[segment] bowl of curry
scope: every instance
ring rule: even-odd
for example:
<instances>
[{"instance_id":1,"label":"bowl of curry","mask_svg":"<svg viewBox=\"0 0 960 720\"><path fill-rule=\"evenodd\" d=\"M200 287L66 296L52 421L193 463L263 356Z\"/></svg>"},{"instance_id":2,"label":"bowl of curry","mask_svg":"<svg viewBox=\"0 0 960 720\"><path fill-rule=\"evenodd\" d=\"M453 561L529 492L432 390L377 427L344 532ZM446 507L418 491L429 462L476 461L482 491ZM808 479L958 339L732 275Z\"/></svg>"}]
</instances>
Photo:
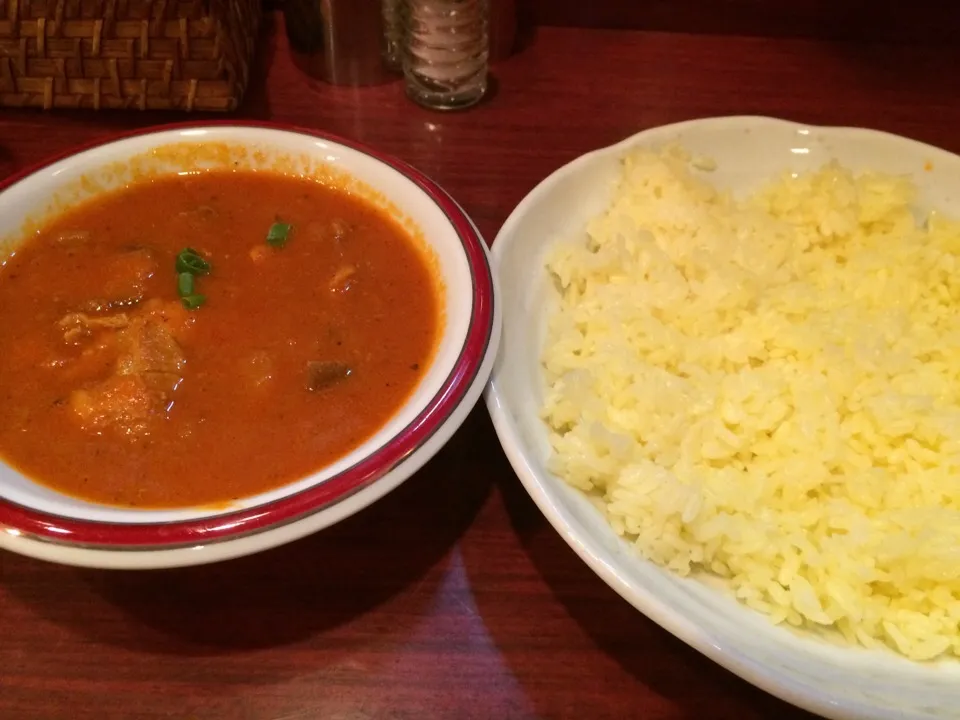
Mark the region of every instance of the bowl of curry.
<instances>
[{"instance_id":1,"label":"bowl of curry","mask_svg":"<svg viewBox=\"0 0 960 720\"><path fill-rule=\"evenodd\" d=\"M99 567L150 568L206 563L252 553L313 533L365 507L401 483L427 461L456 430L479 397L497 348L501 321L485 244L468 216L440 187L411 167L359 144L313 132L255 124L212 123L156 128L78 151L0 183L0 547L51 561Z\"/></svg>"}]
</instances>

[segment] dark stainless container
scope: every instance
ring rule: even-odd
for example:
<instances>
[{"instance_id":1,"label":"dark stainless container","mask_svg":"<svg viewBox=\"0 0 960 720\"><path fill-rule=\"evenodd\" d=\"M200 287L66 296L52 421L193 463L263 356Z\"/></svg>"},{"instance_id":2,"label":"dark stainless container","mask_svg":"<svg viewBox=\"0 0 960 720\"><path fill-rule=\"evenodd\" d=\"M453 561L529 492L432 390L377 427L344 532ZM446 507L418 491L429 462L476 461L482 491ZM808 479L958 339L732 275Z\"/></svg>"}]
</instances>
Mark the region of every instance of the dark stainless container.
<instances>
[{"instance_id":1,"label":"dark stainless container","mask_svg":"<svg viewBox=\"0 0 960 720\"><path fill-rule=\"evenodd\" d=\"M394 79L398 76L389 68L387 41L385 34L384 7L382 0L285 0L284 7L286 31L296 64L310 76L334 85L358 86L380 84Z\"/></svg>"}]
</instances>

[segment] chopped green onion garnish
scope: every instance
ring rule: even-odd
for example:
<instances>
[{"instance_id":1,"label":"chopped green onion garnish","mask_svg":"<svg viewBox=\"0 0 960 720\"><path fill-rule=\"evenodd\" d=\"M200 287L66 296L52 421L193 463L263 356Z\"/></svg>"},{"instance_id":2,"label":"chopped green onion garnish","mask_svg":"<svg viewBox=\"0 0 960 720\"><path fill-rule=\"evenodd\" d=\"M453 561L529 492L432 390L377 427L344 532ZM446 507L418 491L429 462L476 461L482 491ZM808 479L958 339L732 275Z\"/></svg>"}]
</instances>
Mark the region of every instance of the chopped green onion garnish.
<instances>
[{"instance_id":1,"label":"chopped green onion garnish","mask_svg":"<svg viewBox=\"0 0 960 720\"><path fill-rule=\"evenodd\" d=\"M205 275L209 273L211 269L210 263L195 250L191 248L186 248L177 255L176 262L176 272L181 273L187 272L196 275Z\"/></svg>"},{"instance_id":2,"label":"chopped green onion garnish","mask_svg":"<svg viewBox=\"0 0 960 720\"><path fill-rule=\"evenodd\" d=\"M189 310L194 310L204 304L206 299L204 295L200 294L191 294L181 298L181 301L184 307Z\"/></svg>"},{"instance_id":3,"label":"chopped green onion garnish","mask_svg":"<svg viewBox=\"0 0 960 720\"><path fill-rule=\"evenodd\" d=\"M211 264L192 248L186 248L177 255L175 265L177 273L177 284L178 294L184 307L189 310L198 309L205 301L205 296L195 293L195 277L208 274L211 269Z\"/></svg>"},{"instance_id":4,"label":"chopped green onion garnish","mask_svg":"<svg viewBox=\"0 0 960 720\"><path fill-rule=\"evenodd\" d=\"M293 226L287 223L275 222L270 226L266 239L266 243L271 246L276 248L283 247L288 240L289 234Z\"/></svg>"},{"instance_id":5,"label":"chopped green onion garnish","mask_svg":"<svg viewBox=\"0 0 960 720\"><path fill-rule=\"evenodd\" d=\"M177 279L178 285L178 294L182 297L186 297L194 294L194 276L189 272L180 272Z\"/></svg>"}]
</instances>

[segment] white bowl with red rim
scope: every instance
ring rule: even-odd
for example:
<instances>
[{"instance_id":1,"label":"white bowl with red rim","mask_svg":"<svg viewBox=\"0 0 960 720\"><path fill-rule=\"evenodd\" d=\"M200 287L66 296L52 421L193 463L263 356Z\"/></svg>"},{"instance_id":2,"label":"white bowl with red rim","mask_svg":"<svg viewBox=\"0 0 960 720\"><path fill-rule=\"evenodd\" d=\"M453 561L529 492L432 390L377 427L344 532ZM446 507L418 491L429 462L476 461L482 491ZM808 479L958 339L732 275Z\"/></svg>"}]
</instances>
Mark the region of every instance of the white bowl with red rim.
<instances>
[{"instance_id":1,"label":"white bowl with red rim","mask_svg":"<svg viewBox=\"0 0 960 720\"><path fill-rule=\"evenodd\" d=\"M354 142L311 131L260 124L219 122L166 126L139 132L79 150L0 182L0 262L23 241L29 219L129 182L126 167L163 173L196 170L197 165L181 166L190 153L155 152L180 145L215 143L237 149L241 170L282 166L286 172L311 174L322 170L350 179L369 189L416 227L434 254L443 285L445 318L435 355L411 398L370 439L332 464L278 489L241 499L227 509L195 508L164 510L129 509L97 504L65 495L36 482L0 459L0 547L36 558L79 566L140 569L202 564L250 554L303 537L346 518L390 492L427 462L452 436L480 397L497 351L501 322L497 292L484 241L462 208L434 182L405 163Z\"/></svg>"}]
</instances>

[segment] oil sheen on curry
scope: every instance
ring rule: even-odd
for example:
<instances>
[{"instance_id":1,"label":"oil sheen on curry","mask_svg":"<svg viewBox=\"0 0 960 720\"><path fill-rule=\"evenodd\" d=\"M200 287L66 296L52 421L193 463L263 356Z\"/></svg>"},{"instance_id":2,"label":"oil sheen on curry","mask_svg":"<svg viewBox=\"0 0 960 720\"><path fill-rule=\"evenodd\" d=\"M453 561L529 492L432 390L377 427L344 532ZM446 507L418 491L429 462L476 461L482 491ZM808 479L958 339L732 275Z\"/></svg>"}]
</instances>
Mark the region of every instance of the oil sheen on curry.
<instances>
[{"instance_id":1,"label":"oil sheen on curry","mask_svg":"<svg viewBox=\"0 0 960 720\"><path fill-rule=\"evenodd\" d=\"M383 209L346 191L301 178L270 173L212 171L193 175L145 180L87 202L53 219L0 267L0 456L34 480L67 494L101 503L150 509L218 505L275 488L304 477L348 453L379 430L408 399L432 358L442 322L440 291L432 260L417 239Z\"/></svg>"}]
</instances>

